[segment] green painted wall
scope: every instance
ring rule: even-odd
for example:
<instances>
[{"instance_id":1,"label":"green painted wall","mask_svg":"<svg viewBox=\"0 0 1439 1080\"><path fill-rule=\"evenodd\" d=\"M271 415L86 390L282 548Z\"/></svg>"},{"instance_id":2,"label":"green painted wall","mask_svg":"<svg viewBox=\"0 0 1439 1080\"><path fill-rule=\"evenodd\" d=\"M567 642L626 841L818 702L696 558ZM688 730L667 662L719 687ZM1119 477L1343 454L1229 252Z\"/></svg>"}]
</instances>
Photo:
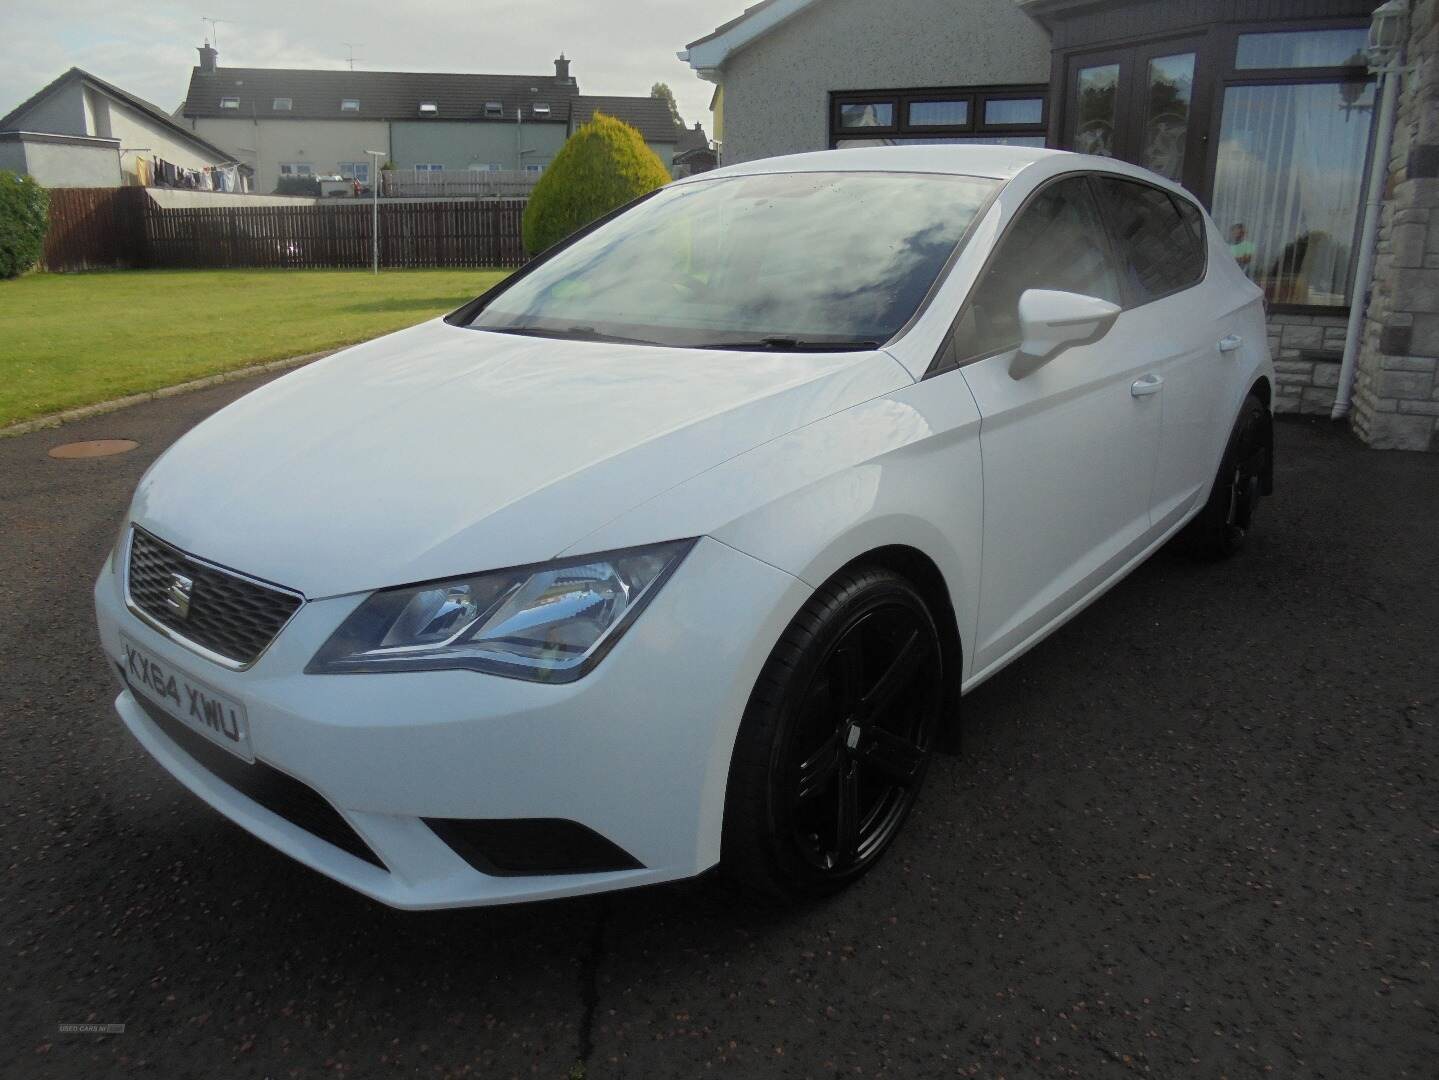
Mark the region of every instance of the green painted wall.
<instances>
[{"instance_id":1,"label":"green painted wall","mask_svg":"<svg viewBox=\"0 0 1439 1080\"><path fill-rule=\"evenodd\" d=\"M391 156L397 168L406 169L425 163L441 164L446 170L464 171L473 164L497 165L506 170L516 170L531 164L547 165L566 141L565 123L466 121L392 121L391 128Z\"/></svg>"}]
</instances>

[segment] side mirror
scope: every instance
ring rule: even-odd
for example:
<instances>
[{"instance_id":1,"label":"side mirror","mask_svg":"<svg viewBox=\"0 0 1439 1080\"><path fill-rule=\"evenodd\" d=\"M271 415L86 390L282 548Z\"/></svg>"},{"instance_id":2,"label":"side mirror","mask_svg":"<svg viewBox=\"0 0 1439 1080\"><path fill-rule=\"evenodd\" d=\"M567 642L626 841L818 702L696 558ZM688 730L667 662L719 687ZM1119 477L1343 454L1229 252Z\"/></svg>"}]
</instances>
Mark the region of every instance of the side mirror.
<instances>
[{"instance_id":1,"label":"side mirror","mask_svg":"<svg viewBox=\"0 0 1439 1080\"><path fill-rule=\"evenodd\" d=\"M1010 365L1009 373L1013 379L1023 378L1047 363L1068 348L1098 341L1107 333L1122 310L1118 305L1095 297L1054 290L1028 289L1019 298L1018 313L1022 337L1020 347Z\"/></svg>"}]
</instances>

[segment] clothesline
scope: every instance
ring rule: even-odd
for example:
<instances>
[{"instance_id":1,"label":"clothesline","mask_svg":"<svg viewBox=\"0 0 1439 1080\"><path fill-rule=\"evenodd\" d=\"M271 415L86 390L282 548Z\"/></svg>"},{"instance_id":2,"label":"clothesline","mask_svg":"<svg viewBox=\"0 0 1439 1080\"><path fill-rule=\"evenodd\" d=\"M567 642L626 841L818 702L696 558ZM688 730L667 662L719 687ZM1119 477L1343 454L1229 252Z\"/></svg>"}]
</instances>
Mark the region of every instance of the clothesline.
<instances>
[{"instance_id":1,"label":"clothesline","mask_svg":"<svg viewBox=\"0 0 1439 1080\"><path fill-rule=\"evenodd\" d=\"M193 169L182 167L157 156L149 158L136 158L136 177L140 186L228 192L243 192L249 190L248 178L241 171L237 163Z\"/></svg>"}]
</instances>

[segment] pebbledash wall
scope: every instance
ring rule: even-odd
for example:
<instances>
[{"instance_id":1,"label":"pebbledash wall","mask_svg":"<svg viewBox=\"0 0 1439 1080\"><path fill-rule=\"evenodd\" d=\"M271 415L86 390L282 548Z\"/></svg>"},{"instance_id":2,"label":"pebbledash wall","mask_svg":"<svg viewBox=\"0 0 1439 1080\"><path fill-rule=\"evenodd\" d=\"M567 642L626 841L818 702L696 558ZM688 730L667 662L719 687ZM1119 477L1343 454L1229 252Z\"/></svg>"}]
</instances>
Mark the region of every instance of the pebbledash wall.
<instances>
[{"instance_id":1,"label":"pebbledash wall","mask_svg":"<svg viewBox=\"0 0 1439 1080\"><path fill-rule=\"evenodd\" d=\"M1435 23L1439 0L1412 0L1407 62L1410 69L1402 84L1372 289L1357 367L1352 416L1353 428L1366 443L1377 448L1439 451L1439 23Z\"/></svg>"}]
</instances>

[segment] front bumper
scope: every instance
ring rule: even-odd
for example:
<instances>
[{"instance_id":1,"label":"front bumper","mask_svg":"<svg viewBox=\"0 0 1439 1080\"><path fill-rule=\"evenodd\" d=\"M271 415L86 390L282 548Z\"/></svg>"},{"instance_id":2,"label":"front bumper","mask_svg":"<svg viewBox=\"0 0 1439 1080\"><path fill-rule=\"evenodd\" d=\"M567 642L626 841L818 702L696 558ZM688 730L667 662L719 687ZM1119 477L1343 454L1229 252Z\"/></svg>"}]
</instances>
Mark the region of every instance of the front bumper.
<instances>
[{"instance_id":1,"label":"front bumper","mask_svg":"<svg viewBox=\"0 0 1439 1080\"><path fill-rule=\"evenodd\" d=\"M334 809L384 866L354 855L243 793L156 722L127 685L115 704L128 729L171 774L226 816L293 858L385 904L414 910L567 896L695 876L718 861L728 767L740 716L771 646L810 591L800 580L709 538L701 540L632 627L594 671L571 685L543 685L465 671L322 676L303 674L303 667L363 595L307 602L252 669L232 672L153 631L124 606L120 575L104 568L94 588L101 645L117 666L124 656L120 632L159 658L245 704L256 761L307 786ZM480 872L422 819L561 819L583 826L631 855L639 868L590 873L500 874Z\"/></svg>"}]
</instances>

